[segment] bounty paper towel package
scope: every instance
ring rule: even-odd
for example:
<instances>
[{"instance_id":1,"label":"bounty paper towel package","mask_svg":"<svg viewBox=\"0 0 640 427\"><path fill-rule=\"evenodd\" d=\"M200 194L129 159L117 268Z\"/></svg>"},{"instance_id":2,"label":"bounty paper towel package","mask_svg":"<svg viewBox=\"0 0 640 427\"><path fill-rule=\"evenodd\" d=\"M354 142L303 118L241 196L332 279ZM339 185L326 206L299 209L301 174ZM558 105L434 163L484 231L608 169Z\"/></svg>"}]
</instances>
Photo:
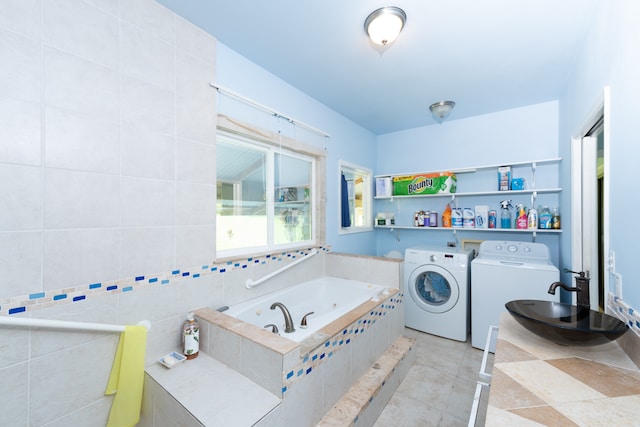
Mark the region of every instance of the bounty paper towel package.
<instances>
[{"instance_id":1,"label":"bounty paper towel package","mask_svg":"<svg viewBox=\"0 0 640 427\"><path fill-rule=\"evenodd\" d=\"M451 172L443 172L441 173L420 174L404 176L398 176L393 178L393 195L419 195L443 193L455 193L456 189L457 179L455 174Z\"/></svg>"}]
</instances>

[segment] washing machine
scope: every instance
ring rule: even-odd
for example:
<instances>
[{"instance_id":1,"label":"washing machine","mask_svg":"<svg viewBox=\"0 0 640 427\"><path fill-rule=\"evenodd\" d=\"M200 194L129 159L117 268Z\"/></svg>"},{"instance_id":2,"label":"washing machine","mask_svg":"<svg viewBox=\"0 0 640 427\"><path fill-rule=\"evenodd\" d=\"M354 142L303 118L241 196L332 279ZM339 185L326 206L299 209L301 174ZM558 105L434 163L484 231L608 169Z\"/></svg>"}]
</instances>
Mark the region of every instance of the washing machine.
<instances>
[{"instance_id":1,"label":"washing machine","mask_svg":"<svg viewBox=\"0 0 640 427\"><path fill-rule=\"evenodd\" d=\"M490 326L498 326L501 313L507 312L504 304L512 300L525 299L559 301L559 292L556 296L548 294L549 286L554 282L559 280L559 269L551 262L549 248L541 243L532 243L516 241L486 241L481 243L477 257L471 262L471 336L472 346L484 350L487 340L487 334ZM495 342L493 339L490 343L490 351L495 353Z\"/></svg>"},{"instance_id":2,"label":"washing machine","mask_svg":"<svg viewBox=\"0 0 640 427\"><path fill-rule=\"evenodd\" d=\"M410 328L447 338L460 341L467 341L470 325L469 310L470 265L472 252L456 248L420 246L406 249L404 263L405 325Z\"/></svg>"}]
</instances>

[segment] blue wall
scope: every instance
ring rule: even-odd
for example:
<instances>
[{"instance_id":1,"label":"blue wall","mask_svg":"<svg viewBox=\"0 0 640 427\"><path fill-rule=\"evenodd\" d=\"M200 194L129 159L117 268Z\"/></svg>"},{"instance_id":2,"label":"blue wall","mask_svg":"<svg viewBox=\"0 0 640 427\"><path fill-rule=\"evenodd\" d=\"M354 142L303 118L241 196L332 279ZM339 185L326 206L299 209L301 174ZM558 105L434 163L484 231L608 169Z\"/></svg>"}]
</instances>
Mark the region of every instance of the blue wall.
<instances>
[{"instance_id":1,"label":"blue wall","mask_svg":"<svg viewBox=\"0 0 640 427\"><path fill-rule=\"evenodd\" d=\"M611 102L611 118L610 122L611 140L610 170L611 174L610 191L610 249L616 252L616 270L623 276L623 300L636 309L640 307L640 287L637 283L637 250L639 233L634 225L634 213L639 210L637 166L640 153L637 136L638 126L637 102L640 97L640 80L637 75L640 68L640 32L638 25L640 14L640 3L632 0L617 0L600 3L597 17L576 61L575 67L568 80L566 93L560 100L560 154L567 158L570 153L570 139L583 125L591 109L596 105L605 85L610 86ZM562 235L562 258L571 260L570 235ZM568 187L570 169L565 167L563 179ZM569 195L564 193L563 198L568 199Z\"/></svg>"},{"instance_id":2,"label":"blue wall","mask_svg":"<svg viewBox=\"0 0 640 427\"><path fill-rule=\"evenodd\" d=\"M460 120L448 120L439 125L429 117L425 117L432 125L402 131L379 136L377 143L378 156L376 174L400 174L414 172L441 171L487 165L510 164L558 157L558 102L554 101ZM381 255L393 250L403 252L406 247L421 244L445 245L447 241L456 241L452 231L440 230L400 230L397 235L385 230L378 230L377 248ZM409 225L415 209L437 209L438 219L450 199L437 197L412 201L402 200L398 202L397 224ZM458 191L491 191L497 188L497 175L495 171L458 175ZM487 239L531 241L531 234L466 232L458 231L458 239ZM538 167L536 173L536 188L558 187L558 165L551 167ZM458 206L472 208L476 205L489 205L491 209L499 210L499 201L505 197L498 196L458 197ZM557 235L539 235L535 241L545 243L550 247L555 265L559 264L559 239ZM376 200L376 211L393 211L397 207L387 200ZM539 198L537 202L557 206L557 196ZM517 172L518 176L525 177L528 185L532 185L530 168ZM526 196L518 201L530 207L530 197ZM565 161L560 164L565 166L569 163Z\"/></svg>"}]
</instances>

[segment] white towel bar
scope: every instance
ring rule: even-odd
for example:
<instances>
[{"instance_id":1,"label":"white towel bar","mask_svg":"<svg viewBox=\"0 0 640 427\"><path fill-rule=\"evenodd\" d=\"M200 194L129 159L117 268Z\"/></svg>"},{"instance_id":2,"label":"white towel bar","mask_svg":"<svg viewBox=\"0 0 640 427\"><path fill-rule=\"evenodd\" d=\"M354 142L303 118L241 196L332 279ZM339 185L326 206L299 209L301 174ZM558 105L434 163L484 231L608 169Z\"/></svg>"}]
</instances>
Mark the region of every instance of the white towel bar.
<instances>
[{"instance_id":1,"label":"white towel bar","mask_svg":"<svg viewBox=\"0 0 640 427\"><path fill-rule=\"evenodd\" d=\"M124 332L125 328L125 325L120 325L95 323L41 319L17 317L12 317L0 316L0 326L19 326L45 328L54 329L81 330L107 332ZM147 330L151 330L151 322L144 320L137 324L144 326Z\"/></svg>"},{"instance_id":2,"label":"white towel bar","mask_svg":"<svg viewBox=\"0 0 640 427\"><path fill-rule=\"evenodd\" d=\"M300 263L309 259L314 255L315 255L319 252L317 250L313 250L308 254L304 257L288 264L285 266L257 280L248 279L245 284L245 288L249 289L260 284L265 281L285 271L299 263Z\"/></svg>"}]
</instances>

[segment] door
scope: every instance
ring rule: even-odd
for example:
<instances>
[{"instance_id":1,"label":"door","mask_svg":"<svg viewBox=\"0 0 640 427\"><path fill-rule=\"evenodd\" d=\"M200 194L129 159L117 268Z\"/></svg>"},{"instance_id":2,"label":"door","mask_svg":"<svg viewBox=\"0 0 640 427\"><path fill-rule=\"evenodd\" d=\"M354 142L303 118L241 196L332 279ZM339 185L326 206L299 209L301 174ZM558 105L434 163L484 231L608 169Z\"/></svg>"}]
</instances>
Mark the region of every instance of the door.
<instances>
[{"instance_id":1,"label":"door","mask_svg":"<svg viewBox=\"0 0 640 427\"><path fill-rule=\"evenodd\" d=\"M456 305L459 297L459 289L458 284L454 277L445 269L437 265L424 265L415 269L411 274L408 283L409 293L412 299L419 308L431 313L443 313L448 311Z\"/></svg>"},{"instance_id":2,"label":"door","mask_svg":"<svg viewBox=\"0 0 640 427\"><path fill-rule=\"evenodd\" d=\"M593 310L603 310L605 297L609 279L606 268L608 260L608 178L607 161L609 145L608 119L609 115L609 89L605 88L602 99L590 116L578 137L573 138L572 153L572 258L571 269L575 271L585 271L590 279L590 305ZM575 304L575 293L571 295Z\"/></svg>"}]
</instances>

